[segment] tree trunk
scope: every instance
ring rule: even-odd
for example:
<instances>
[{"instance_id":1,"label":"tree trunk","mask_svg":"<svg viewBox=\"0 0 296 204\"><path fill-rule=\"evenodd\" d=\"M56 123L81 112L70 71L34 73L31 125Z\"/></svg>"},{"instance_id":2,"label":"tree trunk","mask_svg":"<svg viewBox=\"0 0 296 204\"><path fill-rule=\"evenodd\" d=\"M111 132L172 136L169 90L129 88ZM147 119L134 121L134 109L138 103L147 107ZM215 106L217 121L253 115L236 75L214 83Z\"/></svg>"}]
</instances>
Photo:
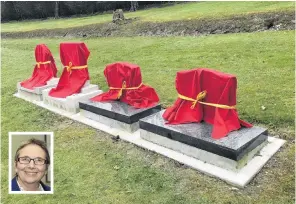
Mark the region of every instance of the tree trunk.
<instances>
[{"instance_id":1,"label":"tree trunk","mask_svg":"<svg viewBox=\"0 0 296 204\"><path fill-rule=\"evenodd\" d=\"M59 16L59 1L55 1L55 13L54 11L55 15L55 18L58 18Z\"/></svg>"},{"instance_id":2,"label":"tree trunk","mask_svg":"<svg viewBox=\"0 0 296 204\"><path fill-rule=\"evenodd\" d=\"M123 15L123 10L121 9L117 9L113 11L113 23L115 23L119 21L125 20L124 13Z\"/></svg>"},{"instance_id":3,"label":"tree trunk","mask_svg":"<svg viewBox=\"0 0 296 204\"><path fill-rule=\"evenodd\" d=\"M133 12L137 10L139 6L138 1L131 1L131 6L130 11Z\"/></svg>"}]
</instances>

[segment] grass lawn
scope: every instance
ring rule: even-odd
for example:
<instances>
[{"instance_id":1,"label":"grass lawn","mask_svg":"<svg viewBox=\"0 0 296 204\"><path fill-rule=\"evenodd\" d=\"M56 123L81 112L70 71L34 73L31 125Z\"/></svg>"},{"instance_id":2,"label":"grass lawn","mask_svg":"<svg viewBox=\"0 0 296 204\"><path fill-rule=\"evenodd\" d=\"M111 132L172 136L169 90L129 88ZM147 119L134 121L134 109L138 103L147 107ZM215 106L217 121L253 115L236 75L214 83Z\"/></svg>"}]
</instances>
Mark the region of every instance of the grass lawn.
<instances>
[{"instance_id":1,"label":"grass lawn","mask_svg":"<svg viewBox=\"0 0 296 204\"><path fill-rule=\"evenodd\" d=\"M30 76L34 62L34 49L37 43L47 43L58 63L60 76L62 68L59 62L58 47L61 39L20 39L16 40L6 39L2 40L2 79L1 95L2 115L2 139L1 146L2 194L4 203L42 203L60 203L143 203L262 203L283 204L294 203L295 181L294 168L294 117L295 93L294 86L295 46L294 41L295 31L279 31L277 32L262 32L243 34L214 35L201 37L168 37L164 38L152 37L76 39L70 41L84 41L90 50L89 69L92 83L97 84L106 92L107 88L103 73L106 64L118 61L126 61L140 65L143 77L143 82L154 87L159 94L162 104L171 105L176 98L174 80L177 71L199 67L207 67L236 75L238 80L237 105L240 117L257 125L268 127L273 135L277 134L288 141L280 152L275 155L248 186L241 190L233 190L230 185L180 165L169 159L124 142L112 142L109 135L55 114L13 96L16 90L16 83ZM54 167L54 195L14 195L8 195L8 131L54 131L55 136ZM260 109L265 106L265 110Z\"/></svg>"},{"instance_id":2,"label":"grass lawn","mask_svg":"<svg viewBox=\"0 0 296 204\"><path fill-rule=\"evenodd\" d=\"M124 15L128 18L139 17L141 21L163 22L166 21L182 20L206 18L217 18L254 13L278 11L293 11L295 7L295 2L262 2L257 2L192 2L184 4L179 4L172 6L160 8L155 8L136 11L138 12L125 12ZM19 22L13 22L1 24L2 28L2 32L16 32L29 31L39 29L44 29L67 28L80 26L101 23L111 22L112 18L112 14L104 14L102 15L97 15L78 18L50 19L45 21L35 20Z\"/></svg>"}]
</instances>

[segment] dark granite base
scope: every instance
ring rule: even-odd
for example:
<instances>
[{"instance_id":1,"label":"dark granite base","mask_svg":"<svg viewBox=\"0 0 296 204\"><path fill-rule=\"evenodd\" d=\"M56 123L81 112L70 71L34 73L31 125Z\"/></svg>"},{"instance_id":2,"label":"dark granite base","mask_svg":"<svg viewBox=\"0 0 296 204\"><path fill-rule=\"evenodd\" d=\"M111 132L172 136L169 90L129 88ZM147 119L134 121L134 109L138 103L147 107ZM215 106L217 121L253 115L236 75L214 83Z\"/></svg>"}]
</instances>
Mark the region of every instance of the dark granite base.
<instances>
[{"instance_id":1,"label":"dark granite base","mask_svg":"<svg viewBox=\"0 0 296 204\"><path fill-rule=\"evenodd\" d=\"M79 104L79 108L96 114L104 116L108 118L116 120L124 123L131 124L132 124L139 121L140 119L160 111L162 107L158 104L152 107L148 108L137 109L133 107L119 101L98 102L94 102L89 100L90 101L84 102L80 102Z\"/></svg>"},{"instance_id":2,"label":"dark granite base","mask_svg":"<svg viewBox=\"0 0 296 204\"><path fill-rule=\"evenodd\" d=\"M246 128L241 128L240 130L231 132L228 136L220 139L216 140L211 137L212 125L204 123L195 123L176 125L165 125L166 121L162 117L164 110L155 114L142 119L139 121L140 129L142 129L188 145L213 153L236 161L240 160L243 156L267 140L267 129L262 128L258 127Z\"/></svg>"}]
</instances>

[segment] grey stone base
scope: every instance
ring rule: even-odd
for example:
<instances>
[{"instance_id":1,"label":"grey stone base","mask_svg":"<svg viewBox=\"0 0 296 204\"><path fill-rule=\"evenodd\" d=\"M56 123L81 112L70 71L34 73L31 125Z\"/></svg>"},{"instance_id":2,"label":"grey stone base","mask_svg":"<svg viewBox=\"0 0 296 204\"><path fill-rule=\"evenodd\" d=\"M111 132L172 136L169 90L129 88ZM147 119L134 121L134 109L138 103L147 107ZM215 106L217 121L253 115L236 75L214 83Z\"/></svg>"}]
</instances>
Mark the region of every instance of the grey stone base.
<instances>
[{"instance_id":1,"label":"grey stone base","mask_svg":"<svg viewBox=\"0 0 296 204\"><path fill-rule=\"evenodd\" d=\"M93 113L94 112L87 111L83 109L80 109L80 114L85 117L90 119L101 123L111 127L113 128L117 128L121 130L128 131L126 132L132 133L138 130L139 128L139 122L135 122L131 124L126 124L128 123L121 122L117 120Z\"/></svg>"},{"instance_id":2,"label":"grey stone base","mask_svg":"<svg viewBox=\"0 0 296 204\"><path fill-rule=\"evenodd\" d=\"M78 113L79 111L79 102L81 102L86 101L95 96L102 93L102 90L98 90L98 86L96 85L89 84L89 80L81 90L81 93L77 94L74 94L65 98L58 98L52 97L48 95L51 89L47 89L42 91L43 98L44 104L55 107L56 108L61 109L68 112L74 113Z\"/></svg>"},{"instance_id":3,"label":"grey stone base","mask_svg":"<svg viewBox=\"0 0 296 204\"><path fill-rule=\"evenodd\" d=\"M250 161L254 156L257 153L267 144L267 140L243 156L240 160L236 161L207 151L191 146L185 144L156 134L142 129L140 129L140 137L146 140L154 143L181 153L191 157L193 157L202 161L206 163L212 164L216 166L236 172L238 171Z\"/></svg>"},{"instance_id":4,"label":"grey stone base","mask_svg":"<svg viewBox=\"0 0 296 204\"><path fill-rule=\"evenodd\" d=\"M32 100L38 101L42 101L43 99L42 94L35 94L37 93L27 91L22 89L18 89L18 94L21 96L26 98L31 101Z\"/></svg>"},{"instance_id":5,"label":"grey stone base","mask_svg":"<svg viewBox=\"0 0 296 204\"><path fill-rule=\"evenodd\" d=\"M244 158L244 156L259 146L267 140L267 129L255 126L248 128L243 127L236 131L232 131L225 137L218 139L212 138L211 134L213 126L204 122L200 123L193 123L173 125L167 124L163 117L162 117L164 110L161 111L147 117L140 119L139 124L140 128L147 131L190 146L230 159L235 161L239 161Z\"/></svg>"},{"instance_id":6,"label":"grey stone base","mask_svg":"<svg viewBox=\"0 0 296 204\"><path fill-rule=\"evenodd\" d=\"M42 91L49 88L55 87L57 84L59 79L57 78L53 78L47 82L47 85L34 88L33 90L25 88L20 85L20 82L17 83L17 91L18 95L27 99L30 101L34 101L32 100L38 101L42 101L43 99Z\"/></svg>"}]
</instances>

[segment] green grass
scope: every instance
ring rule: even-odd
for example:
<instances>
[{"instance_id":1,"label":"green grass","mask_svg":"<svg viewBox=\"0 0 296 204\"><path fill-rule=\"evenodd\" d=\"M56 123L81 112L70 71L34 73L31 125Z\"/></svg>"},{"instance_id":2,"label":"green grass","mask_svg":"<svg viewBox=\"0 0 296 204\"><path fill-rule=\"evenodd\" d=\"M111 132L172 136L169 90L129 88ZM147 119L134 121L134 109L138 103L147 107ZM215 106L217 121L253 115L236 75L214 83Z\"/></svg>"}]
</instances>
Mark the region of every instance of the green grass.
<instances>
[{"instance_id":1,"label":"green grass","mask_svg":"<svg viewBox=\"0 0 296 204\"><path fill-rule=\"evenodd\" d=\"M278 127L289 125L294 125L294 116L293 112L294 102L294 54L293 31L267 32L249 34L217 35L197 38L193 37L145 38L144 37L126 38L105 38L84 40L91 52L89 63L89 69L92 81L99 84L103 90L108 90L103 73L106 64L118 61L127 61L138 64L142 69L144 82L155 87L160 97L162 103L168 105L173 103L177 95L174 84L175 76L177 71L199 67L206 67L215 69L236 75L238 79L238 109L241 115L246 119L252 122L257 122ZM34 39L30 40L3 40L2 50L4 55L12 51L19 57L27 57L19 62L20 66L15 67L14 63L7 67L14 66L18 74L14 76L14 82L23 79L25 73L28 77L28 70L22 67L28 67L29 69L34 62L34 48L37 43L45 43L49 46L58 62L59 62L58 48L60 41L59 39ZM6 66L4 63L2 75L6 73ZM2 83L3 88L6 86L5 79ZM266 110L261 110L261 106L265 106Z\"/></svg>"},{"instance_id":2,"label":"green grass","mask_svg":"<svg viewBox=\"0 0 296 204\"><path fill-rule=\"evenodd\" d=\"M192 2L190 3L182 4L161 8L155 8L136 11L138 12L125 12L124 15L128 18L139 17L141 21L148 21L157 22L181 20L187 20L205 18L217 18L254 13L278 11L293 11L295 7L295 2L199 2L201 3ZM39 29L44 29L67 28L80 26L101 23L111 22L112 18L112 14L105 14L99 15L77 18L51 19L44 21L37 20L18 22L13 22L1 24L2 28L2 32L16 32L29 31Z\"/></svg>"},{"instance_id":3,"label":"green grass","mask_svg":"<svg viewBox=\"0 0 296 204\"><path fill-rule=\"evenodd\" d=\"M262 32L246 34L215 35L200 37L170 37L100 38L84 40L90 50L89 69L92 83L99 84L104 91L108 89L103 74L106 64L118 61L127 61L140 65L143 77L143 82L154 87L159 94L162 104L171 105L177 97L174 84L176 71L200 67L207 67L236 75L238 80L238 109L240 117L261 126L269 127L271 132L288 141L283 149L273 157L251 183L244 189L236 191L231 190L231 186L217 179L207 176L189 168L180 167L171 160L124 142L112 142L109 135L55 114L13 96L16 90L16 83L30 76L34 62L34 47L39 43L46 43L53 53L58 65L60 74L62 69L59 62L58 47L61 39L4 39L1 44L2 52L2 94L1 98L2 112L2 139L1 146L2 160L1 164L2 180L1 184L4 203L42 203L60 203L118 203L122 204L137 203L270 203L294 203L295 182L294 173L294 106L295 100L294 83L295 31L280 31L276 32ZM8 166L8 131L55 131L54 168L54 195L35 196L21 195L8 195L7 184ZM261 108L263 104L267 108L263 112ZM84 39L71 39L71 41L79 41Z\"/></svg>"}]
</instances>

